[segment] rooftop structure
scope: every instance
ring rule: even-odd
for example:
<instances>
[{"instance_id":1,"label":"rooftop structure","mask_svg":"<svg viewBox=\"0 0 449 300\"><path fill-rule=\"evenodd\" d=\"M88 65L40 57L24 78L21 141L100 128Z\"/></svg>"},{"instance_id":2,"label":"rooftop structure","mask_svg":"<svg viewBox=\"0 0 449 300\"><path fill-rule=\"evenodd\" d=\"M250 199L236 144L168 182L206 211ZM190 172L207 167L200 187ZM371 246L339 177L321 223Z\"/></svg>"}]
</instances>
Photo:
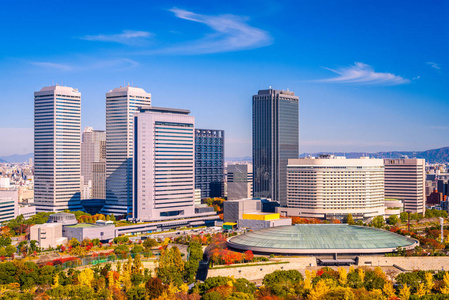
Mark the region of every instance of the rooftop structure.
<instances>
[{"instance_id":1,"label":"rooftop structure","mask_svg":"<svg viewBox=\"0 0 449 300\"><path fill-rule=\"evenodd\" d=\"M357 226L352 226L344 224L300 224L302 225L284 226L264 229L251 232L230 238L227 245L232 248L245 251L249 250L260 253L305 254L362 254L387 253L396 251L396 247L402 247L406 249L412 249L418 245L418 241L387 231L369 227Z\"/></svg>"}]
</instances>

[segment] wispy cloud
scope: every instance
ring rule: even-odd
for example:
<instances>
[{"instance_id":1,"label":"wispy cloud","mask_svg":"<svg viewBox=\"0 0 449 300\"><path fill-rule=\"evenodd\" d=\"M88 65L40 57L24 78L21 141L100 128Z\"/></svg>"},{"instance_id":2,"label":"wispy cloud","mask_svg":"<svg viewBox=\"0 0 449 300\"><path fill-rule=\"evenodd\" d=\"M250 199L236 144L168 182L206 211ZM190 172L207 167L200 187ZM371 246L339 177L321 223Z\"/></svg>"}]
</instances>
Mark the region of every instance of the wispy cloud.
<instances>
[{"instance_id":1,"label":"wispy cloud","mask_svg":"<svg viewBox=\"0 0 449 300\"><path fill-rule=\"evenodd\" d=\"M69 71L73 69L73 66L65 64L56 63L48 62L31 62L31 64L37 66L41 67L48 68L58 69L64 71Z\"/></svg>"},{"instance_id":2,"label":"wispy cloud","mask_svg":"<svg viewBox=\"0 0 449 300\"><path fill-rule=\"evenodd\" d=\"M396 85L408 83L411 81L396 74L388 73L376 72L372 66L359 62L355 62L354 65L347 67L342 67L337 69L325 68L326 69L339 75L339 76L332 78L318 80L316 81L323 82L348 83L368 84L375 85Z\"/></svg>"},{"instance_id":3,"label":"wispy cloud","mask_svg":"<svg viewBox=\"0 0 449 300\"><path fill-rule=\"evenodd\" d=\"M126 58L117 58L119 59L103 60L98 60L81 62L76 64L55 63L51 62L29 62L33 65L44 68L50 69L54 69L62 71L86 71L91 70L113 68L122 69L127 69L135 67L139 65L136 61Z\"/></svg>"},{"instance_id":4,"label":"wispy cloud","mask_svg":"<svg viewBox=\"0 0 449 300\"><path fill-rule=\"evenodd\" d=\"M430 65L431 67L435 69L439 70L442 68L439 66L440 65L434 62L427 62L426 64Z\"/></svg>"},{"instance_id":5,"label":"wispy cloud","mask_svg":"<svg viewBox=\"0 0 449 300\"><path fill-rule=\"evenodd\" d=\"M169 10L174 13L178 18L204 24L214 30L214 33L207 35L201 39L152 51L156 53L179 54L202 54L234 51L252 49L266 46L272 44L272 38L269 33L261 29L247 25L247 18L233 15L207 15L199 14L185 10L174 8Z\"/></svg>"},{"instance_id":6,"label":"wispy cloud","mask_svg":"<svg viewBox=\"0 0 449 300\"><path fill-rule=\"evenodd\" d=\"M129 45L136 44L140 43L145 40L152 36L152 33L145 31L139 31L125 30L118 34L111 34L87 35L83 37L80 37L80 39L91 41L112 42L124 44Z\"/></svg>"}]
</instances>

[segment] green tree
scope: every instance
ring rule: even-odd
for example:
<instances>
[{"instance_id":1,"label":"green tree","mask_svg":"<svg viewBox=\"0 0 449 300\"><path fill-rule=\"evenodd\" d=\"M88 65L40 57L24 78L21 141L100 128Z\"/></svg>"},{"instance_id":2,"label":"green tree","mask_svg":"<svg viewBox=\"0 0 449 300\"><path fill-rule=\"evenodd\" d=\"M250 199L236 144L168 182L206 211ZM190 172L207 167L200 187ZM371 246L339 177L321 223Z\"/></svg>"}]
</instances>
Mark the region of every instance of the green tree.
<instances>
[{"instance_id":1,"label":"green tree","mask_svg":"<svg viewBox=\"0 0 449 300\"><path fill-rule=\"evenodd\" d=\"M399 217L398 219L397 215L392 215L388 218L388 222L389 224L394 226L395 225L399 222Z\"/></svg>"},{"instance_id":2,"label":"green tree","mask_svg":"<svg viewBox=\"0 0 449 300\"><path fill-rule=\"evenodd\" d=\"M381 227L385 226L385 221L383 217L384 216L377 216L373 219L372 223L374 227L379 228L383 228Z\"/></svg>"},{"instance_id":3,"label":"green tree","mask_svg":"<svg viewBox=\"0 0 449 300\"><path fill-rule=\"evenodd\" d=\"M181 253L177 247L172 247L169 249L163 250L159 258L159 265L156 270L157 277L161 279L164 284L168 284L172 283L176 285L176 286L180 286L183 282L184 267L184 263L181 256Z\"/></svg>"},{"instance_id":4,"label":"green tree","mask_svg":"<svg viewBox=\"0 0 449 300\"><path fill-rule=\"evenodd\" d=\"M11 244L11 240L12 241L10 237L0 237L0 245L1 247L5 247Z\"/></svg>"},{"instance_id":5,"label":"green tree","mask_svg":"<svg viewBox=\"0 0 449 300\"><path fill-rule=\"evenodd\" d=\"M7 246L6 246L5 250L7 254L7 256L12 256L12 253L13 255L16 251L17 250L15 246L9 245Z\"/></svg>"},{"instance_id":6,"label":"green tree","mask_svg":"<svg viewBox=\"0 0 449 300\"><path fill-rule=\"evenodd\" d=\"M354 222L352 214L351 215L350 213L346 215L345 222L346 223L349 225L355 225L355 222Z\"/></svg>"},{"instance_id":7,"label":"green tree","mask_svg":"<svg viewBox=\"0 0 449 300\"><path fill-rule=\"evenodd\" d=\"M147 250L148 250L159 245L157 241L155 239L151 238L147 238L143 243L143 245L146 249Z\"/></svg>"},{"instance_id":8,"label":"green tree","mask_svg":"<svg viewBox=\"0 0 449 300\"><path fill-rule=\"evenodd\" d=\"M402 222L407 222L408 220L408 214L407 212L404 212L400 213L400 218Z\"/></svg>"}]
</instances>

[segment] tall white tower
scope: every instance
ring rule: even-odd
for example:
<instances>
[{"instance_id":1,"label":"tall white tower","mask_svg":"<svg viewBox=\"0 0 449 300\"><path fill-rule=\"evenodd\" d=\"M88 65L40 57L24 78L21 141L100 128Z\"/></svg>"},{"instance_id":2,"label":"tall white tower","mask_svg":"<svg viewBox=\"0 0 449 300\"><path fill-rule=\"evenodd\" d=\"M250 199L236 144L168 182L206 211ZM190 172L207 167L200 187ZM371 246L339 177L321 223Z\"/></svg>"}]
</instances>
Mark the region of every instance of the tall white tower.
<instances>
[{"instance_id":1,"label":"tall white tower","mask_svg":"<svg viewBox=\"0 0 449 300\"><path fill-rule=\"evenodd\" d=\"M75 88L56 85L43 88L39 91L34 93L35 102L34 117L34 134L35 188L34 192L36 212L60 211L68 209L73 210L82 210L80 199L80 145L81 113L81 93Z\"/></svg>"},{"instance_id":2,"label":"tall white tower","mask_svg":"<svg viewBox=\"0 0 449 300\"><path fill-rule=\"evenodd\" d=\"M132 210L132 198L133 194L132 187L133 170L134 133L133 116L141 106L146 106L151 105L151 94L140 88L131 87L127 86L114 89L106 94L106 201L101 213L110 214L129 214Z\"/></svg>"}]
</instances>

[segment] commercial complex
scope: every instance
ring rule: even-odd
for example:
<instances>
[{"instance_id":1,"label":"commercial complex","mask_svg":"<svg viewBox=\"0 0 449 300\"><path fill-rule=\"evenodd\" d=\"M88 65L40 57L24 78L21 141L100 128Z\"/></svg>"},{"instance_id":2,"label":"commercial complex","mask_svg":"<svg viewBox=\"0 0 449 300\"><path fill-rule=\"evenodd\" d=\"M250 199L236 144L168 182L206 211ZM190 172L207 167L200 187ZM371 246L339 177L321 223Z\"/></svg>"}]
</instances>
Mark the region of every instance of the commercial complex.
<instances>
[{"instance_id":1,"label":"commercial complex","mask_svg":"<svg viewBox=\"0 0 449 300\"><path fill-rule=\"evenodd\" d=\"M141 221L151 221L175 218L182 218L191 217L195 215L194 198L195 183L194 179L195 159L194 155L195 131L194 125L195 121L194 117L189 115L190 111L179 109L152 107L141 107L139 113L134 116L135 135L134 144L135 148L134 165L134 182L133 219Z\"/></svg>"},{"instance_id":2,"label":"commercial complex","mask_svg":"<svg viewBox=\"0 0 449 300\"><path fill-rule=\"evenodd\" d=\"M43 87L40 91L34 93L34 162L35 182L34 201L37 211L60 211L68 209L75 210L81 210L80 195L80 151L81 93L77 90L70 87L57 86Z\"/></svg>"},{"instance_id":3,"label":"commercial complex","mask_svg":"<svg viewBox=\"0 0 449 300\"><path fill-rule=\"evenodd\" d=\"M368 219L377 216L384 216L385 212L384 195L384 168L382 159L371 159L367 158L353 159L347 159L343 157L323 156L320 158L290 159L287 169L287 207L279 207L275 210L283 216L297 216L330 220L335 219L343 220L349 212L356 219Z\"/></svg>"},{"instance_id":4,"label":"commercial complex","mask_svg":"<svg viewBox=\"0 0 449 300\"><path fill-rule=\"evenodd\" d=\"M106 201L102 213L109 214L127 214L131 212L132 208L132 197L133 193L132 188L134 145L134 132L133 117L140 106L151 105L151 95L140 88L126 86L114 89L106 94Z\"/></svg>"},{"instance_id":5,"label":"commercial complex","mask_svg":"<svg viewBox=\"0 0 449 300\"><path fill-rule=\"evenodd\" d=\"M260 90L252 99L252 135L253 139L252 143L253 171L254 175L253 184L253 196L257 198L271 198L272 200L279 201L282 206L287 205L287 167L288 159L299 158L299 98L290 91L275 90L271 88L267 90Z\"/></svg>"},{"instance_id":6,"label":"commercial complex","mask_svg":"<svg viewBox=\"0 0 449 300\"><path fill-rule=\"evenodd\" d=\"M105 167L100 166L105 166L106 156L106 132L102 130L95 130L91 127L86 127L82 135L81 152L81 166L82 192L81 199L105 199L96 197L101 196L105 197Z\"/></svg>"},{"instance_id":7,"label":"commercial complex","mask_svg":"<svg viewBox=\"0 0 449 300\"><path fill-rule=\"evenodd\" d=\"M253 185L253 168L252 164L227 164L227 200L234 200L246 198L251 198L253 191L252 187Z\"/></svg>"},{"instance_id":8,"label":"commercial complex","mask_svg":"<svg viewBox=\"0 0 449 300\"><path fill-rule=\"evenodd\" d=\"M426 178L425 171L425 159L405 159L384 159L385 171L385 198L392 198L401 200L404 204L404 209L406 212L421 213L425 213L425 201L426 197L425 192L425 182Z\"/></svg>"},{"instance_id":9,"label":"commercial complex","mask_svg":"<svg viewBox=\"0 0 449 300\"><path fill-rule=\"evenodd\" d=\"M224 130L199 129L195 129L195 189L201 189L201 197L203 198L224 197Z\"/></svg>"}]
</instances>

